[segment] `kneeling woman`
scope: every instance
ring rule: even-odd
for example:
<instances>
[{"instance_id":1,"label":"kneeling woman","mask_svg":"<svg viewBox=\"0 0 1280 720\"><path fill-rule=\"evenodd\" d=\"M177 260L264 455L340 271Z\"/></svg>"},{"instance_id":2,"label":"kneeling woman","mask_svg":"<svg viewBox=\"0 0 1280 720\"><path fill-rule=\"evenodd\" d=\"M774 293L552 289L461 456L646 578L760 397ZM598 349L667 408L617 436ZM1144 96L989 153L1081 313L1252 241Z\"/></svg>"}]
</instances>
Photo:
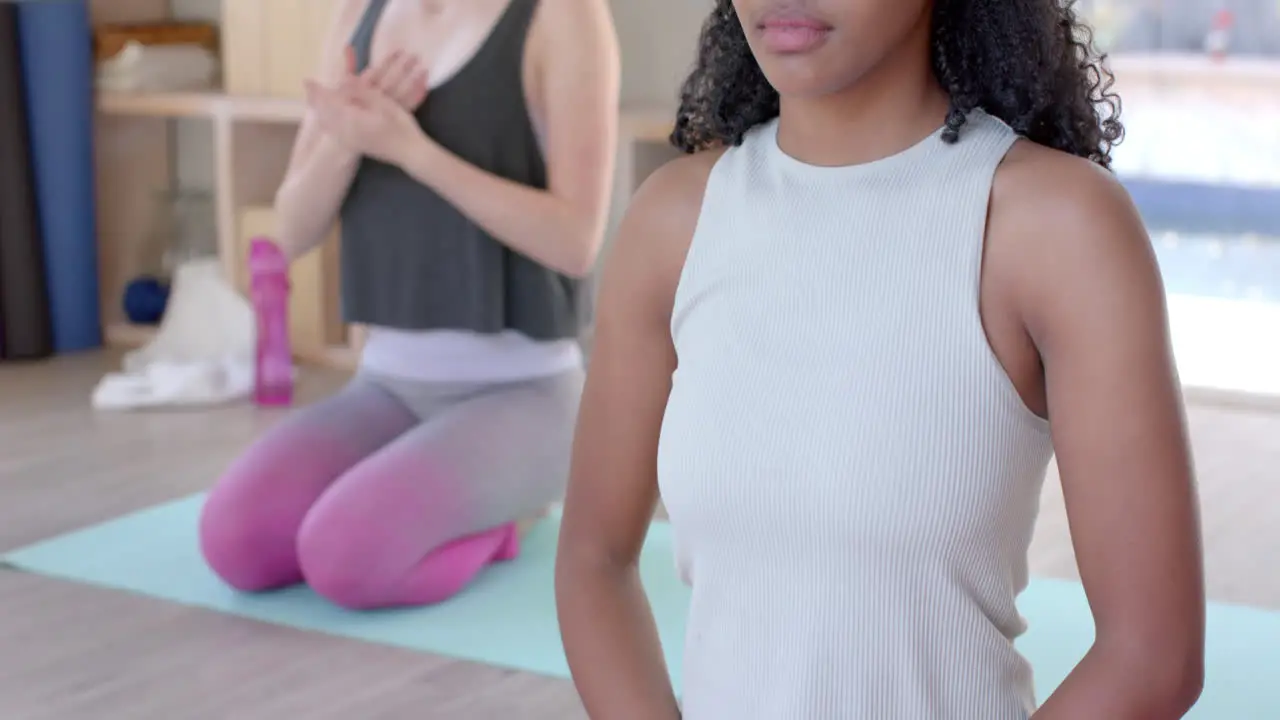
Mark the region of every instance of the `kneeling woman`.
<instances>
[{"instance_id":1,"label":"kneeling woman","mask_svg":"<svg viewBox=\"0 0 1280 720\"><path fill-rule=\"evenodd\" d=\"M347 320L370 327L358 374L344 390L283 420L236 462L212 490L199 528L204 556L222 580L242 591L262 591L304 581L338 605L358 609L438 602L461 590L484 566L517 553L516 521L535 514L562 494L582 381L578 309L584 297L580 279L591 268L603 233L611 185L617 125L618 75L617 43L605 0L344 0L335 20L321 77L307 88L310 108L277 200L281 246L293 258L315 247L341 214L343 299Z\"/></svg>"}]
</instances>

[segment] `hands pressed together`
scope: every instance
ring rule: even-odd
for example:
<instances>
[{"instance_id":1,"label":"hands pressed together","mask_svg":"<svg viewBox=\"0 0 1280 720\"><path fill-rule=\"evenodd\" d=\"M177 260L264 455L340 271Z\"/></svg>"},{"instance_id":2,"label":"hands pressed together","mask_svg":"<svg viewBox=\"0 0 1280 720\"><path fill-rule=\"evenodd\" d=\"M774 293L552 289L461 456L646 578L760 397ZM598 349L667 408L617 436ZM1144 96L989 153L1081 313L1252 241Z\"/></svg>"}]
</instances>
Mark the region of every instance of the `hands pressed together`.
<instances>
[{"instance_id":1,"label":"hands pressed together","mask_svg":"<svg viewBox=\"0 0 1280 720\"><path fill-rule=\"evenodd\" d=\"M336 85L327 85L308 80L306 84L306 99L322 130L352 152L392 164L407 144L422 138L423 134L413 113L427 97L427 76L416 57L408 53L397 51L360 72L356 72L354 50L347 49L347 72Z\"/></svg>"}]
</instances>

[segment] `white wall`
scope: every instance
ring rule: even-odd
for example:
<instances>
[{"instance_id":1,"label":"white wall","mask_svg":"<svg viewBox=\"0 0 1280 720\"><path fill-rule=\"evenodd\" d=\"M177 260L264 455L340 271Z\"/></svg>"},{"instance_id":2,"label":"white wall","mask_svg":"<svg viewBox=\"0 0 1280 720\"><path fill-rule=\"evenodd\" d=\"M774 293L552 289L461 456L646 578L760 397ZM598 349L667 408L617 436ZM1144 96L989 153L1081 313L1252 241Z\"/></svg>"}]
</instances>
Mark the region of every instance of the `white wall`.
<instances>
[{"instance_id":1,"label":"white wall","mask_svg":"<svg viewBox=\"0 0 1280 720\"><path fill-rule=\"evenodd\" d=\"M701 25L714 5L714 0L611 0L615 23L618 29L622 53L622 92L624 105L663 106L675 107L679 86L692 66Z\"/></svg>"},{"instance_id":2,"label":"white wall","mask_svg":"<svg viewBox=\"0 0 1280 720\"><path fill-rule=\"evenodd\" d=\"M714 0L611 0L622 49L623 69L622 93L624 105L674 107L679 85L692 63L699 29ZM210 122L198 120L182 120L177 123L178 148L177 173L182 188L208 190L213 186L213 160ZM218 21L220 14L221 0L171 0L174 15L176 19Z\"/></svg>"}]
</instances>

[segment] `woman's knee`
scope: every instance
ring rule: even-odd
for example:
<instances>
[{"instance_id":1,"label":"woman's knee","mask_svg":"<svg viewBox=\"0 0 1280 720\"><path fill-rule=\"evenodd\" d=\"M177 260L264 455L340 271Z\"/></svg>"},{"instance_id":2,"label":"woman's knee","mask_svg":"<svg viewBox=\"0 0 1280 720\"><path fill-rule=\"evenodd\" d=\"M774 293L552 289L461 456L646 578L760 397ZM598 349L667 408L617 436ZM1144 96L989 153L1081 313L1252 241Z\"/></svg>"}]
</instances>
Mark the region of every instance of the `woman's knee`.
<instances>
[{"instance_id":1,"label":"woman's knee","mask_svg":"<svg viewBox=\"0 0 1280 720\"><path fill-rule=\"evenodd\" d=\"M244 477L243 472L234 470L221 479L209 494L202 509L198 527L200 550L209 568L229 586L244 592L259 592L299 581L301 577L298 569L294 543L298 522L281 513L282 503L267 492L272 477Z\"/></svg>"},{"instance_id":2,"label":"woman's knee","mask_svg":"<svg viewBox=\"0 0 1280 720\"><path fill-rule=\"evenodd\" d=\"M462 509L438 490L445 485L432 477L438 473L432 458L415 456L412 466L404 465L405 458L377 454L343 476L324 498L310 509L298 530L296 550L302 575L313 591L335 604L350 609L368 609L381 605L429 549L439 543L436 532L447 525L447 515Z\"/></svg>"},{"instance_id":3,"label":"woman's knee","mask_svg":"<svg viewBox=\"0 0 1280 720\"><path fill-rule=\"evenodd\" d=\"M296 550L301 575L313 592L338 606L355 610L369 609L375 606L385 581L376 568L387 559L382 556L391 549L377 547L375 536L379 534L376 528L366 526L363 530L341 513L318 508L303 521L296 537Z\"/></svg>"}]
</instances>

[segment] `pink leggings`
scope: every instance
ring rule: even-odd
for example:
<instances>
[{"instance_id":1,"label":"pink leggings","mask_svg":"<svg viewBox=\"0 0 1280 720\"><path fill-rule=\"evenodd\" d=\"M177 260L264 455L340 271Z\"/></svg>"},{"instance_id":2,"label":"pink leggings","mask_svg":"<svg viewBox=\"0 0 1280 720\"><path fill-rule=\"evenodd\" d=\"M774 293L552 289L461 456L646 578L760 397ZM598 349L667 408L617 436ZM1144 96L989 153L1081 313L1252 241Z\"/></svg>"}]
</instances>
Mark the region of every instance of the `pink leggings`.
<instances>
[{"instance_id":1,"label":"pink leggings","mask_svg":"<svg viewBox=\"0 0 1280 720\"><path fill-rule=\"evenodd\" d=\"M361 374L336 395L286 417L246 452L212 488L199 523L202 551L210 567L230 586L246 592L265 591L305 581L316 593L345 608L362 609L437 603L459 592L489 563L514 558L518 548L515 521L535 516L562 496L582 375L576 371L546 379L503 385L409 382Z\"/></svg>"}]
</instances>

